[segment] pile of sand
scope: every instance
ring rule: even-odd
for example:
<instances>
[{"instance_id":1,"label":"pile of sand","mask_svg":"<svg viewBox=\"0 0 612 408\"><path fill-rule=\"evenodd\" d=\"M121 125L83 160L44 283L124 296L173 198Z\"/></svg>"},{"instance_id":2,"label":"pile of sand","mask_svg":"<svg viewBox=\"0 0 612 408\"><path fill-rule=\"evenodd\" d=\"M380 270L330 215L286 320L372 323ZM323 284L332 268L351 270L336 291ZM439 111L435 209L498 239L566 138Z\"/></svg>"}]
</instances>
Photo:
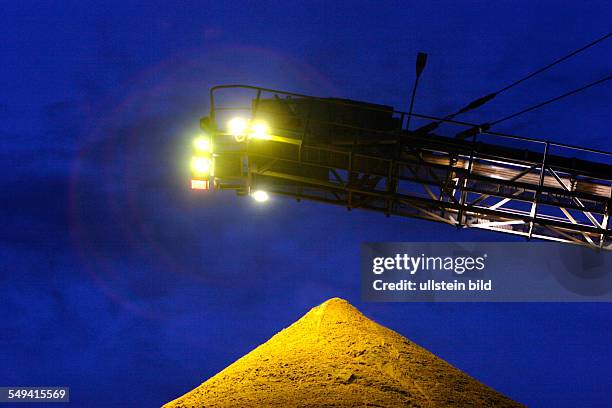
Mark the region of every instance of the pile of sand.
<instances>
[{"instance_id":1,"label":"pile of sand","mask_svg":"<svg viewBox=\"0 0 612 408\"><path fill-rule=\"evenodd\" d=\"M335 407L356 406L389 407L486 406L516 407L520 405L479 382L398 334L368 319L345 300L334 298L310 310L305 316L187 394L169 403L164 407L255 407L266 406L289 407Z\"/></svg>"}]
</instances>

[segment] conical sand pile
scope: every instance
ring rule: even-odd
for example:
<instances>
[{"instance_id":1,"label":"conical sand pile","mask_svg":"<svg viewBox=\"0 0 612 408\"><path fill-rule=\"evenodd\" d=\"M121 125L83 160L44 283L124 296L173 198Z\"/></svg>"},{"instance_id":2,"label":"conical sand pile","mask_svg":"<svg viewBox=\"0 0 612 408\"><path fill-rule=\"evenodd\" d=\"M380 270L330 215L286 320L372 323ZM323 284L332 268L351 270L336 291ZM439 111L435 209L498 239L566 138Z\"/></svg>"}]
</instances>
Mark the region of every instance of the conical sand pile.
<instances>
[{"instance_id":1,"label":"conical sand pile","mask_svg":"<svg viewBox=\"0 0 612 408\"><path fill-rule=\"evenodd\" d=\"M310 310L305 316L187 394L169 403L164 407L349 407L360 406L383 407L437 407L441 406L516 407L520 405L484 385L398 334L368 319L345 300L334 298Z\"/></svg>"}]
</instances>

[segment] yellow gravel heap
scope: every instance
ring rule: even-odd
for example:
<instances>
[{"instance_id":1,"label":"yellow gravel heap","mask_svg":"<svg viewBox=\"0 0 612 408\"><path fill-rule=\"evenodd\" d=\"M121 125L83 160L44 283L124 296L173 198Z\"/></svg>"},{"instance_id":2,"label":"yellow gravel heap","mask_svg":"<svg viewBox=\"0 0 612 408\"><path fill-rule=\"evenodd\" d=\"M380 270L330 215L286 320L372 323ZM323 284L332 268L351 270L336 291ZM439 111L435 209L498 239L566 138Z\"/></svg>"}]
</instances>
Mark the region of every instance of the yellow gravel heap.
<instances>
[{"instance_id":1,"label":"yellow gravel heap","mask_svg":"<svg viewBox=\"0 0 612 408\"><path fill-rule=\"evenodd\" d=\"M300 319L187 394L165 405L165 407L315 407L451 407L517 407L521 405L498 393L398 334L368 319L343 299L333 298L312 309Z\"/></svg>"}]
</instances>

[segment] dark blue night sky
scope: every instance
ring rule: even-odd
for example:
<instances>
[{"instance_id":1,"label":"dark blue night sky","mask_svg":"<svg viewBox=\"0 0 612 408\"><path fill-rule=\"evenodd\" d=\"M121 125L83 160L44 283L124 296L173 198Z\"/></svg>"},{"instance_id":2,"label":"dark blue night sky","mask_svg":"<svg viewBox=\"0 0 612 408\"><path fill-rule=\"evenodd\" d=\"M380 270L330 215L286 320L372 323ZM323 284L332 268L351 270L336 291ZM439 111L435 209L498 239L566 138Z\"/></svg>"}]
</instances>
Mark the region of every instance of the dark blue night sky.
<instances>
[{"instance_id":1,"label":"dark blue night sky","mask_svg":"<svg viewBox=\"0 0 612 408\"><path fill-rule=\"evenodd\" d=\"M461 231L439 224L277 199L264 207L230 193L194 194L188 190L188 145L201 117L207 113L209 87L225 83L246 83L291 91L385 103L407 111L417 51L429 53L414 111L442 116L611 31L612 2L570 1L272 2L2 2L0 10L0 170L0 208L0 386L70 385L72 407L156 407L188 391L329 297L345 297L370 317L409 338L483 382L521 402L538 407L609 407L612 401L611 378L612 306L608 304L371 304L360 302L359 246L362 241L459 240L499 240L508 238L484 231ZM609 83L500 125L499 131L612 150L609 126L612 109ZM611 71L612 39L527 82L462 119L478 122L494 119L600 78Z\"/></svg>"}]
</instances>

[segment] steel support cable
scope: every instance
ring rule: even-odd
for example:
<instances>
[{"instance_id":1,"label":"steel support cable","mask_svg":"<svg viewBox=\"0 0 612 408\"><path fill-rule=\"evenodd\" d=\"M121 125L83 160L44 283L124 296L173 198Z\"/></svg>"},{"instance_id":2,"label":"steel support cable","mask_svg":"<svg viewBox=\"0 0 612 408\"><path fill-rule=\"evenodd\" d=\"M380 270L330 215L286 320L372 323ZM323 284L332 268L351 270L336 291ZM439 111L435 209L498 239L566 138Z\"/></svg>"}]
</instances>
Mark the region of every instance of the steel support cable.
<instances>
[{"instance_id":1,"label":"steel support cable","mask_svg":"<svg viewBox=\"0 0 612 408\"><path fill-rule=\"evenodd\" d=\"M473 136L478 133L487 132L492 126L516 117L565 98L612 79L612 74L605 77L573 90L526 108L522 110L491 122L487 122L471 128L457 134L456 137L463 139Z\"/></svg>"},{"instance_id":2,"label":"steel support cable","mask_svg":"<svg viewBox=\"0 0 612 408\"><path fill-rule=\"evenodd\" d=\"M602 42L612 36L612 32L601 37L580 48L575 50L545 66L538 69L502 88L497 91L488 94L471 102L456 112L448 115L443 118L446 120L452 119L455 117L466 112L476 109L490 101L500 94L541 73L564 61L597 44ZM428 133L436 129L443 121L435 121L421 127L416 130L417 132L424 133Z\"/></svg>"},{"instance_id":3,"label":"steel support cable","mask_svg":"<svg viewBox=\"0 0 612 408\"><path fill-rule=\"evenodd\" d=\"M489 123L489 127L505 121L516 117L539 108L549 104L560 100L580 92L597 85L605 82L612 79L612 75L608 75L610 76L605 77L581 87L573 90L566 93L542 102L527 108L515 113Z\"/></svg>"},{"instance_id":4,"label":"steel support cable","mask_svg":"<svg viewBox=\"0 0 612 408\"><path fill-rule=\"evenodd\" d=\"M603 41L612 36L612 33L608 33L600 38L576 50L571 53L566 55L539 69L520 79L494 93L498 95L513 87L550 68L566 60L587 49Z\"/></svg>"}]
</instances>

